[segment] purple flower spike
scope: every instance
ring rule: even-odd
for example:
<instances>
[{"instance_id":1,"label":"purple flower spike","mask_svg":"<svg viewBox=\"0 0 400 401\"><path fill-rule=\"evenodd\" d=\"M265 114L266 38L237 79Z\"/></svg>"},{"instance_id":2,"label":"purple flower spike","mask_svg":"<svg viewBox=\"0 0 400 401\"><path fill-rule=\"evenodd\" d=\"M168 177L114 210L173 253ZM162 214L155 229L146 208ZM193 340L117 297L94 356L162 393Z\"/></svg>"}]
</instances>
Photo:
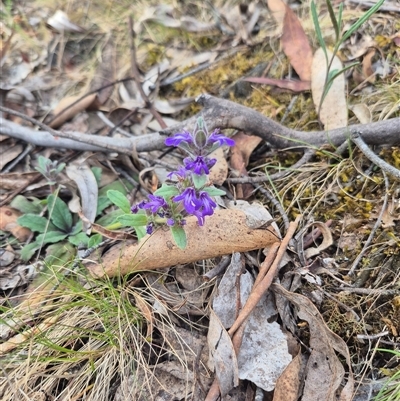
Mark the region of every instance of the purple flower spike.
<instances>
[{"instance_id":1,"label":"purple flower spike","mask_svg":"<svg viewBox=\"0 0 400 401\"><path fill-rule=\"evenodd\" d=\"M199 199L201 203L201 208L203 215L204 216L213 214L215 209L217 205L216 204L207 192L201 192L199 196Z\"/></svg>"},{"instance_id":2,"label":"purple flower spike","mask_svg":"<svg viewBox=\"0 0 400 401\"><path fill-rule=\"evenodd\" d=\"M188 172L183 166L179 166L179 169L168 174L167 176L170 180L175 175L178 179L178 180L187 178Z\"/></svg>"},{"instance_id":3,"label":"purple flower spike","mask_svg":"<svg viewBox=\"0 0 400 401\"><path fill-rule=\"evenodd\" d=\"M144 209L148 209L154 214L158 212L160 208L164 208L169 206L168 205L165 200L165 199L159 196L151 195L149 195L150 202L145 203L142 208Z\"/></svg>"},{"instance_id":4,"label":"purple flower spike","mask_svg":"<svg viewBox=\"0 0 400 401\"><path fill-rule=\"evenodd\" d=\"M213 131L209 137L208 139L208 143L211 144L218 143L219 146L227 145L228 146L233 146L235 145L235 141L232 139L225 136L221 134L219 134L219 129Z\"/></svg>"},{"instance_id":5,"label":"purple flower spike","mask_svg":"<svg viewBox=\"0 0 400 401\"><path fill-rule=\"evenodd\" d=\"M172 198L174 202L178 202L182 201L185 209L187 213L191 214L195 214L193 213L202 206L200 202L197 198L195 189L191 187L189 187L184 190L181 194L176 196Z\"/></svg>"},{"instance_id":6,"label":"purple flower spike","mask_svg":"<svg viewBox=\"0 0 400 401\"><path fill-rule=\"evenodd\" d=\"M166 138L165 143L168 146L173 146L177 147L182 143L180 142L184 142L187 144L191 144L193 143L193 139L192 134L187 131L183 131L185 132L175 134L174 136Z\"/></svg>"},{"instance_id":7,"label":"purple flower spike","mask_svg":"<svg viewBox=\"0 0 400 401\"><path fill-rule=\"evenodd\" d=\"M183 160L186 170L192 171L194 173L198 175L208 174L210 173L209 169L216 164L216 159L210 159L206 157L201 156L197 156L196 159L189 158L185 158L184 161Z\"/></svg>"}]
</instances>

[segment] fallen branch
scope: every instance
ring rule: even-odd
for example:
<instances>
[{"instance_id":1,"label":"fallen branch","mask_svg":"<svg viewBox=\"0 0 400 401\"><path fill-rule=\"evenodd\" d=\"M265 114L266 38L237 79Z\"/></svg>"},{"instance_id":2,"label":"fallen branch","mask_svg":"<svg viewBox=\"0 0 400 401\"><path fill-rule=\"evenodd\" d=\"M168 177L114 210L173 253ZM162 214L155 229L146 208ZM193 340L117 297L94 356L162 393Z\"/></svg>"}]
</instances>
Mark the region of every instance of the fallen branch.
<instances>
[{"instance_id":1,"label":"fallen branch","mask_svg":"<svg viewBox=\"0 0 400 401\"><path fill-rule=\"evenodd\" d=\"M339 146L357 132L362 132L363 140L370 145L395 145L400 144L400 117L367 124L359 124L327 131L302 132L285 127L256 111L228 100L218 98L208 95L202 95L197 98L197 102L204 107L201 113L207 124L209 131L216 128L227 129L237 129L262 138L278 149L296 146L300 150L310 148L318 148L325 145ZM112 138L73 132L64 133L57 131L57 138L46 131L38 131L16 124L4 119L0 119L0 133L6 135L23 140L34 145L60 148L99 151L116 151L123 154L131 154L133 149L139 152L164 149L164 137L185 130L192 130L198 116L194 116L181 123L153 134L129 138ZM0 110L15 114L4 108L0 106Z\"/></svg>"}]
</instances>

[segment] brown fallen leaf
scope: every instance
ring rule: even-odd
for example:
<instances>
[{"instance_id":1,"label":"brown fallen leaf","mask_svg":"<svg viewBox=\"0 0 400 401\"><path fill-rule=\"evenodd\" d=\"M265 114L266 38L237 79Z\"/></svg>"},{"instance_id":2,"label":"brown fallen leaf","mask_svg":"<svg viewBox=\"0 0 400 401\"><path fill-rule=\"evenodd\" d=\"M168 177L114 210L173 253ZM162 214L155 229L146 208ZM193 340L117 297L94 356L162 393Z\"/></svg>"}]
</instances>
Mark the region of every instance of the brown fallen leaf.
<instances>
[{"instance_id":1,"label":"brown fallen leaf","mask_svg":"<svg viewBox=\"0 0 400 401\"><path fill-rule=\"evenodd\" d=\"M288 80L282 79L278 79L263 77L249 77L242 80L254 83L265 84L278 87L283 89L287 89L294 92L301 92L306 91L311 89L311 82L309 81Z\"/></svg>"},{"instance_id":2,"label":"brown fallen leaf","mask_svg":"<svg viewBox=\"0 0 400 401\"><path fill-rule=\"evenodd\" d=\"M228 164L225 157L224 152L222 148L219 148L210 154L210 158L214 158L217 160L216 164L212 167L210 171L209 178L210 182L214 185L222 185L225 181L228 175Z\"/></svg>"},{"instance_id":3,"label":"brown fallen leaf","mask_svg":"<svg viewBox=\"0 0 400 401\"><path fill-rule=\"evenodd\" d=\"M283 24L283 32L281 38L282 47L284 52L289 59L290 63L302 81L311 81L311 67L313 59L313 53L307 37L296 14L292 10L290 7L286 6L286 11Z\"/></svg>"},{"instance_id":4,"label":"brown fallen leaf","mask_svg":"<svg viewBox=\"0 0 400 401\"><path fill-rule=\"evenodd\" d=\"M230 163L232 168L237 171L241 175L247 176L248 174L246 167L248 166L250 157L254 150L262 140L260 137L247 135L243 132L239 132L231 138L235 140L235 146L232 148L231 153ZM237 184L237 192L236 194L238 199L245 199L249 198L253 191L253 186L250 184Z\"/></svg>"},{"instance_id":5,"label":"brown fallen leaf","mask_svg":"<svg viewBox=\"0 0 400 401\"><path fill-rule=\"evenodd\" d=\"M31 234L31 232L28 228L20 226L17 222L18 217L22 215L19 211L13 208L6 206L2 206L0 209L0 230L9 232L17 238L21 242L25 242Z\"/></svg>"},{"instance_id":6,"label":"brown fallen leaf","mask_svg":"<svg viewBox=\"0 0 400 401\"><path fill-rule=\"evenodd\" d=\"M308 359L305 374L306 379L304 385L302 401L314 401L318 400L331 401L351 401L354 390L354 382L349 351L345 342L328 328L317 308L309 299L302 295L290 292L280 285L275 282L272 286L273 291L288 300L297 307L297 316L301 319L307 321L310 332L310 346L311 352ZM347 380L346 384L342 387L345 374L344 368L336 354L335 351L341 355L346 361L348 368Z\"/></svg>"},{"instance_id":7,"label":"brown fallen leaf","mask_svg":"<svg viewBox=\"0 0 400 401\"><path fill-rule=\"evenodd\" d=\"M242 252L264 248L278 240L279 236L271 226L266 229L253 229L248 225L246 212L238 210L217 210L205 223L203 227L198 227L197 220L194 216L188 217L185 229L187 236L187 247L182 250L176 246L169 229L159 229L149 236L144 237L139 244L130 244L126 243L114 247L104 255L100 263L89 262L86 266L91 274L96 277L124 275L132 272L162 268L180 264L184 264L237 252Z\"/></svg>"},{"instance_id":8,"label":"brown fallen leaf","mask_svg":"<svg viewBox=\"0 0 400 401\"><path fill-rule=\"evenodd\" d=\"M286 6L285 2L281 0L268 0L267 2L268 8L272 16L275 20L277 24L275 34L279 36L281 35L283 29L284 19L286 12L287 7Z\"/></svg>"},{"instance_id":9,"label":"brown fallen leaf","mask_svg":"<svg viewBox=\"0 0 400 401\"><path fill-rule=\"evenodd\" d=\"M71 119L76 115L81 112L85 110L95 103L97 95L94 93L83 98L79 100L83 95L70 96L63 98L58 104L53 111L55 118L47 124L52 128L56 128L60 127L63 123Z\"/></svg>"},{"instance_id":10,"label":"brown fallen leaf","mask_svg":"<svg viewBox=\"0 0 400 401\"><path fill-rule=\"evenodd\" d=\"M301 349L298 354L289 364L284 371L277 380L274 392L274 396L273 401L297 401L299 397L299 393L301 384L301 373L304 369L305 361L301 354Z\"/></svg>"}]
</instances>

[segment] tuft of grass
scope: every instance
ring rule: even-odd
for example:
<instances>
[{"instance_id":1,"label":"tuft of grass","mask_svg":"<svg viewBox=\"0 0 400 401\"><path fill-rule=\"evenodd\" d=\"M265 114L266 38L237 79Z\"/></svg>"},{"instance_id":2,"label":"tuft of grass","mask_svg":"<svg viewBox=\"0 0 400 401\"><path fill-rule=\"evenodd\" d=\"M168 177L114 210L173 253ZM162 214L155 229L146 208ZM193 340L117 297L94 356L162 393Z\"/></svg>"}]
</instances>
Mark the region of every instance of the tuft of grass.
<instances>
[{"instance_id":1,"label":"tuft of grass","mask_svg":"<svg viewBox=\"0 0 400 401\"><path fill-rule=\"evenodd\" d=\"M400 368L398 365L397 368L391 370L391 375L383 387L375 397L374 401L400 401ZM384 349L379 349L378 347L377 351L384 352L392 354L400 361L400 351L396 350Z\"/></svg>"}]
</instances>

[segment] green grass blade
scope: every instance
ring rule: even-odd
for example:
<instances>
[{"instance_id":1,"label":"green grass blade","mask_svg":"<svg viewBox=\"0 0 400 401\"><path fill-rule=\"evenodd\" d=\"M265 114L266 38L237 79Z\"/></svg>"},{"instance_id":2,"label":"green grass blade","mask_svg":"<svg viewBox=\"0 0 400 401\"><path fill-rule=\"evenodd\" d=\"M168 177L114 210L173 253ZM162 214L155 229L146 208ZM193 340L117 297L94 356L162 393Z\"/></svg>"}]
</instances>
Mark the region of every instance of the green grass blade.
<instances>
[{"instance_id":1,"label":"green grass blade","mask_svg":"<svg viewBox=\"0 0 400 401\"><path fill-rule=\"evenodd\" d=\"M338 28L340 34L342 30L342 26L343 20L342 22L343 7L343 3L340 3L339 7L338 18L337 17L338 27Z\"/></svg>"},{"instance_id":2,"label":"green grass blade","mask_svg":"<svg viewBox=\"0 0 400 401\"><path fill-rule=\"evenodd\" d=\"M343 43L346 40L365 22L377 11L378 11L381 6L384 2L386 0L379 0L376 4L361 17L350 27L340 40L339 44Z\"/></svg>"},{"instance_id":3,"label":"green grass blade","mask_svg":"<svg viewBox=\"0 0 400 401\"><path fill-rule=\"evenodd\" d=\"M338 21L337 21L334 10L332 4L330 0L326 0L326 2L330 18L335 31L336 42L337 40L338 42L340 33Z\"/></svg>"}]
</instances>

